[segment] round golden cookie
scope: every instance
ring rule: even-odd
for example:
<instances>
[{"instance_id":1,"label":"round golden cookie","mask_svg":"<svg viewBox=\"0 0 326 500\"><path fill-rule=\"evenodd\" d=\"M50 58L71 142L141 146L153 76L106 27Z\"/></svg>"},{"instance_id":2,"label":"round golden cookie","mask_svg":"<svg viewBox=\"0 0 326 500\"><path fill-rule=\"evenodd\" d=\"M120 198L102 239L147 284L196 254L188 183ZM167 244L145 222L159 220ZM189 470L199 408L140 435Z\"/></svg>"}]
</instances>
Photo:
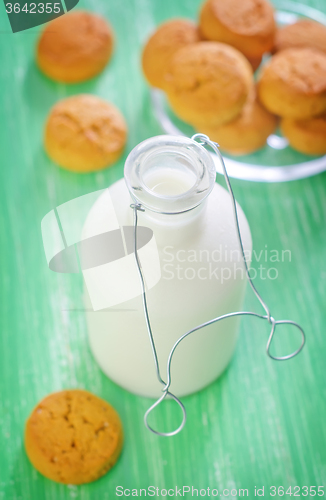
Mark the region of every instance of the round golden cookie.
<instances>
[{"instance_id":1,"label":"round golden cookie","mask_svg":"<svg viewBox=\"0 0 326 500\"><path fill-rule=\"evenodd\" d=\"M288 140L291 146L295 149L303 153L308 154L321 155L326 154L326 113L322 116L316 117L305 120L297 120L289 118L283 118L281 121L281 129L283 134Z\"/></svg>"},{"instance_id":2,"label":"round golden cookie","mask_svg":"<svg viewBox=\"0 0 326 500\"><path fill-rule=\"evenodd\" d=\"M61 167L77 172L89 172L102 169L114 163L121 155L125 146L127 129L124 119L119 110L110 103L92 95L80 94L59 101L51 110L46 123L44 141L46 150L51 159Z\"/></svg>"},{"instance_id":3,"label":"round golden cookie","mask_svg":"<svg viewBox=\"0 0 326 500\"><path fill-rule=\"evenodd\" d=\"M47 24L39 40L37 48L37 62L39 67L48 77L61 82L70 83L79 82L90 79L102 71L105 66L110 59L113 47L113 35L112 30L106 20L99 16L94 14L82 11L77 11L64 15L54 20Z\"/></svg>"},{"instance_id":4,"label":"round golden cookie","mask_svg":"<svg viewBox=\"0 0 326 500\"><path fill-rule=\"evenodd\" d=\"M223 151L236 155L241 155L251 153L263 147L266 143L267 138L275 129L277 125L277 117L268 112L258 101L255 88L250 93L246 103L241 111L240 115L230 122L215 128L202 127L199 131L209 136L210 139L217 142Z\"/></svg>"},{"instance_id":5,"label":"round golden cookie","mask_svg":"<svg viewBox=\"0 0 326 500\"><path fill-rule=\"evenodd\" d=\"M26 423L25 434L25 444L26 452L31 462L38 471L51 480L62 483L76 485L94 481L106 473L116 462L122 449L123 439L122 424L116 411L104 400L84 390L64 390L45 397L32 412Z\"/></svg>"},{"instance_id":6,"label":"round golden cookie","mask_svg":"<svg viewBox=\"0 0 326 500\"><path fill-rule=\"evenodd\" d=\"M295 23L276 30L276 32L273 51L277 52L285 49L297 47L307 47L314 48L323 52L326 52L326 26L311 20L300 20Z\"/></svg>"},{"instance_id":7,"label":"round golden cookie","mask_svg":"<svg viewBox=\"0 0 326 500\"><path fill-rule=\"evenodd\" d=\"M321 114L326 110L326 54L314 49L306 48L295 48L282 51L273 56L267 65L263 68L258 85L258 89L259 97L263 105L271 112L280 116L302 119Z\"/></svg>"},{"instance_id":8,"label":"round golden cookie","mask_svg":"<svg viewBox=\"0 0 326 500\"><path fill-rule=\"evenodd\" d=\"M200 14L200 32L205 39L217 41L232 45L248 57L256 59L261 57L264 52L268 52L272 49L276 27L274 19L274 10L270 3L266 0L207 0L203 5Z\"/></svg>"},{"instance_id":9,"label":"round golden cookie","mask_svg":"<svg viewBox=\"0 0 326 500\"><path fill-rule=\"evenodd\" d=\"M148 40L144 48L142 56L142 65L144 74L150 85L159 88L164 88L164 77L172 57L178 49L186 45L197 43L200 39L198 28L193 22L185 19L174 19L161 25Z\"/></svg>"},{"instance_id":10,"label":"round golden cookie","mask_svg":"<svg viewBox=\"0 0 326 500\"><path fill-rule=\"evenodd\" d=\"M217 126L234 118L241 110L246 100L253 83L252 69L249 62L239 51L228 45L215 42L199 42L199 43L179 49L171 60L170 68L166 76L166 84L165 89L170 103L175 113L183 120L197 126Z\"/></svg>"}]
</instances>

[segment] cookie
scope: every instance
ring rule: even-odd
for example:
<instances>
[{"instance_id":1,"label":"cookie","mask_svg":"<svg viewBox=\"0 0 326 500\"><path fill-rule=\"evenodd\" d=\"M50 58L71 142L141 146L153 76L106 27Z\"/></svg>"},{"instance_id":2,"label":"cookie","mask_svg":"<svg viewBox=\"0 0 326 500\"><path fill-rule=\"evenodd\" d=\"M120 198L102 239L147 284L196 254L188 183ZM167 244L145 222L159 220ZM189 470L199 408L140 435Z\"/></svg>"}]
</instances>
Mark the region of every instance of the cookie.
<instances>
[{"instance_id":1,"label":"cookie","mask_svg":"<svg viewBox=\"0 0 326 500\"><path fill-rule=\"evenodd\" d=\"M273 56L270 61L262 70L258 85L258 89L259 97L263 105L271 112L280 116L285 117L302 119L307 118L321 114L326 110L326 54L314 49L306 48L295 48L284 50Z\"/></svg>"},{"instance_id":2,"label":"cookie","mask_svg":"<svg viewBox=\"0 0 326 500\"><path fill-rule=\"evenodd\" d=\"M124 119L119 110L110 103L92 95L82 94L61 100L51 110L46 124L44 141L46 150L51 159L61 167L77 172L89 172L102 169L114 163L121 156L126 140L127 128Z\"/></svg>"},{"instance_id":3,"label":"cookie","mask_svg":"<svg viewBox=\"0 0 326 500\"><path fill-rule=\"evenodd\" d=\"M295 23L276 30L274 45L274 51L276 52L290 48L299 47L301 48L308 47L316 49L326 53L326 26L314 21L306 19L302 19Z\"/></svg>"},{"instance_id":4,"label":"cookie","mask_svg":"<svg viewBox=\"0 0 326 500\"><path fill-rule=\"evenodd\" d=\"M242 155L254 152L264 146L268 137L275 129L277 125L277 117L268 112L258 101L255 89L252 89L246 103L238 117L231 121L217 128L208 128L204 127L198 131L210 136L210 139L218 143L221 149L234 155Z\"/></svg>"},{"instance_id":5,"label":"cookie","mask_svg":"<svg viewBox=\"0 0 326 500\"><path fill-rule=\"evenodd\" d=\"M142 56L142 66L144 74L149 84L155 87L164 89L164 76L167 70L172 57L178 49L184 46L199 42L200 38L197 26L191 21L184 19L174 19L163 24L154 32L145 45Z\"/></svg>"},{"instance_id":6,"label":"cookie","mask_svg":"<svg viewBox=\"0 0 326 500\"><path fill-rule=\"evenodd\" d=\"M37 63L42 72L54 80L66 83L73 83L85 81L95 76L102 71L109 60L111 56L113 48L113 33L111 28L105 19L97 15L83 11L75 11L60 17L47 24L38 42L36 58L37 58Z\"/></svg>"},{"instance_id":7,"label":"cookie","mask_svg":"<svg viewBox=\"0 0 326 500\"><path fill-rule=\"evenodd\" d=\"M244 54L250 59L259 59L265 52L269 52L273 46L276 27L274 19L274 12L273 8L269 2L265 0L207 0L203 5L200 14L200 21L199 23L201 35L206 39L226 43L231 45L236 48Z\"/></svg>"},{"instance_id":8,"label":"cookie","mask_svg":"<svg viewBox=\"0 0 326 500\"><path fill-rule=\"evenodd\" d=\"M41 474L54 481L67 484L81 484L93 481L105 474L116 462L122 449L123 441L122 424L116 411L104 400L84 390L66 390L51 394L38 403L27 420L25 431L25 444L26 452L32 464Z\"/></svg>"},{"instance_id":9,"label":"cookie","mask_svg":"<svg viewBox=\"0 0 326 500\"><path fill-rule=\"evenodd\" d=\"M217 126L232 119L239 114L246 100L253 83L252 69L249 62L239 51L228 45L215 42L199 42L199 43L179 49L171 60L170 69L166 76L166 90L168 99L174 112L183 120L195 126Z\"/></svg>"},{"instance_id":10,"label":"cookie","mask_svg":"<svg viewBox=\"0 0 326 500\"><path fill-rule=\"evenodd\" d=\"M281 129L283 134L288 140L291 146L298 151L306 154L321 155L326 154L326 113L325 115L305 120L297 120L289 118L283 118L281 121Z\"/></svg>"}]
</instances>

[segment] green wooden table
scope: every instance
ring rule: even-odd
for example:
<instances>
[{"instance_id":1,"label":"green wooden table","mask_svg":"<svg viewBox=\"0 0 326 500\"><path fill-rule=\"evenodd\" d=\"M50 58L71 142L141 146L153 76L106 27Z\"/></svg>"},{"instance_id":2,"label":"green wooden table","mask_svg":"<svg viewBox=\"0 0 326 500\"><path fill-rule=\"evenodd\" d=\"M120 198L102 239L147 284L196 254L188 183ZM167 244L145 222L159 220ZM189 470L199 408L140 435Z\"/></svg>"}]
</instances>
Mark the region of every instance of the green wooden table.
<instances>
[{"instance_id":1,"label":"green wooden table","mask_svg":"<svg viewBox=\"0 0 326 500\"><path fill-rule=\"evenodd\" d=\"M218 489L220 497L226 498L242 488L248 489L250 498L254 498L254 488L265 488L265 496L269 497L275 487L305 486L325 486L326 482L326 301L326 173L305 180L283 184L261 184L233 181L236 196L243 207L251 225L255 252L288 249L292 257L271 264L277 271L278 279L255 282L276 318L292 318L306 329L307 341L305 349L298 357L285 363L272 361L264 354L269 326L253 318L243 320L238 348L229 368L222 377L204 391L184 399L188 414L188 421L182 433L170 439L154 436L143 426L143 414L152 401L137 397L121 389L105 377L91 356L82 308L82 275L59 275L48 270L43 250L40 223L44 215L59 204L109 185L122 176L125 157L134 146L147 137L162 133L150 107L149 90L142 77L140 66L140 50L150 31L161 21L176 16L196 17L201 0L111 0L85 0L79 5L103 14L112 22L116 36L116 47L112 62L98 78L84 84L67 86L51 82L38 71L34 62L34 50L40 27L13 35L1 5L0 48L1 133L0 228L1 357L0 436L0 498L11 500L50 500L65 499L102 500L115 497L116 488L172 488L186 486L202 489ZM56 484L44 478L31 466L24 452L23 435L25 419L38 400L53 391L73 387L85 388L111 402L120 413L125 428L125 447L119 462L105 477L95 483L79 487L70 487ZM76 175L57 168L45 155L42 145L43 124L49 109L58 99L80 92L91 92L114 102L124 112L129 128L129 137L124 156L114 167L95 174ZM179 413L169 401L154 419L157 426L176 424ZM277 346L285 351L290 349L293 343L290 333L284 332ZM246 307L260 312L259 305L248 289ZM325 0L306 0L307 4L326 12ZM265 260L254 259L253 267L258 270Z\"/></svg>"}]
</instances>

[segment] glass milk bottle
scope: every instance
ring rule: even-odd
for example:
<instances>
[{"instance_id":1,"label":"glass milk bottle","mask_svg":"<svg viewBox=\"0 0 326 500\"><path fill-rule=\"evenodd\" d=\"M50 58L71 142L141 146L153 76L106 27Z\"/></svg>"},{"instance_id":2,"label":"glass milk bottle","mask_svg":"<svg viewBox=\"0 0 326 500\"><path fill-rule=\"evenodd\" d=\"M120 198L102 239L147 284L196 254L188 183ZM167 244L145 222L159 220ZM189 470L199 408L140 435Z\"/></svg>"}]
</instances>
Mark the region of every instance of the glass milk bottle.
<instances>
[{"instance_id":1,"label":"glass milk bottle","mask_svg":"<svg viewBox=\"0 0 326 500\"><path fill-rule=\"evenodd\" d=\"M242 310L246 283L246 277L236 232L230 194L215 181L216 171L211 155L198 143L185 137L159 136L144 141L131 151L125 163L125 179L117 182L101 195L88 214L85 227L94 227L104 218L108 203L114 210L118 224L124 231L124 245L126 257L113 261L121 275L121 280L106 279L104 272L98 271L99 290L106 286L112 297L118 297L114 306L92 309L93 303L86 289L85 295L90 346L97 362L108 377L127 390L143 396L157 397L161 394L162 386L157 379L154 361L145 321L139 278L130 239L133 233L133 216L132 203L140 203L145 211L138 211L138 229L153 233L151 252L138 250L145 279L148 310L162 376L165 381L166 365L170 349L181 335L198 325L225 313ZM171 369L172 382L170 391L177 396L183 396L202 389L213 381L226 369L235 349L239 326L239 318L235 317L211 325L186 337L178 346L174 354ZM238 207L239 222L246 256L250 258L252 241L249 226L242 209ZM128 276L137 279L137 285L128 284ZM130 288L136 285L140 289L130 297ZM126 274L127 257L130 270Z\"/></svg>"}]
</instances>

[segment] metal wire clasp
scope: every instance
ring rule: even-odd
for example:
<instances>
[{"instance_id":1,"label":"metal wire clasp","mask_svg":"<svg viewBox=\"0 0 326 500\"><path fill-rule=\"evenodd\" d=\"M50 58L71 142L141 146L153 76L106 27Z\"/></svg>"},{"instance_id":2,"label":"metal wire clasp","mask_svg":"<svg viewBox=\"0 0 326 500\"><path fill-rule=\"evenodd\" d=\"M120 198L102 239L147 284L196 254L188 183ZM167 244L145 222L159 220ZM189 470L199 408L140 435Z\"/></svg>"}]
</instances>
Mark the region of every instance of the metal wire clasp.
<instances>
[{"instance_id":1,"label":"metal wire clasp","mask_svg":"<svg viewBox=\"0 0 326 500\"><path fill-rule=\"evenodd\" d=\"M134 212L134 251L138 273L140 278L142 297L142 301L147 329L154 359L157 377L159 381L163 386L163 394L146 412L144 416L144 421L147 428L152 432L158 435L165 436L165 437L172 436L181 431L185 424L186 420L186 411L182 402L173 394L168 390L171 382L165 383L161 376L158 358L155 344L152 332L148 311L147 302L144 279L143 276L137 250L137 235L138 215L138 211L146 211L140 203L134 203L130 205ZM171 397L180 407L182 411L182 421L180 425L176 430L166 433L157 431L150 426L148 422L148 416L167 396Z\"/></svg>"},{"instance_id":2,"label":"metal wire clasp","mask_svg":"<svg viewBox=\"0 0 326 500\"><path fill-rule=\"evenodd\" d=\"M210 140L209 137L203 134L196 134L192 136L192 140L199 142L203 146L207 145L211 147L220 159L226 184L231 198L237 235L242 257L244 264L247 278L252 290L265 311L265 315L249 311L241 311L229 313L215 318L197 326L185 333L176 341L171 350L168 357L166 369L166 383L161 376L158 358L153 335L147 305L147 301L144 280L138 255L137 248L137 235L138 211L145 212L145 208L140 203L134 203L130 205L134 213L134 251L137 268L141 284L143 309L155 364L157 377L162 386L163 393L151 407L146 412L144 416L144 421L147 428L154 433L161 436L172 436L180 432L183 428L186 422L186 411L182 402L173 394L169 390L171 383L171 365L174 352L183 339L195 332L212 324L234 316L253 316L265 320L271 325L271 329L266 346L266 351L269 357L274 360L281 361L290 359L297 355L302 349L305 343L305 333L301 326L295 322L290 320L280 320L276 321L271 314L269 308L257 290L253 283L244 251L239 222L236 202L224 161L219 149L218 144ZM180 425L176 430L164 433L153 429L148 423L148 416L167 396L171 398L178 404L182 411L182 421ZM299 330L301 334L301 345L297 350L288 355L278 357L271 354L270 349L277 325L288 324L293 326Z\"/></svg>"}]
</instances>

